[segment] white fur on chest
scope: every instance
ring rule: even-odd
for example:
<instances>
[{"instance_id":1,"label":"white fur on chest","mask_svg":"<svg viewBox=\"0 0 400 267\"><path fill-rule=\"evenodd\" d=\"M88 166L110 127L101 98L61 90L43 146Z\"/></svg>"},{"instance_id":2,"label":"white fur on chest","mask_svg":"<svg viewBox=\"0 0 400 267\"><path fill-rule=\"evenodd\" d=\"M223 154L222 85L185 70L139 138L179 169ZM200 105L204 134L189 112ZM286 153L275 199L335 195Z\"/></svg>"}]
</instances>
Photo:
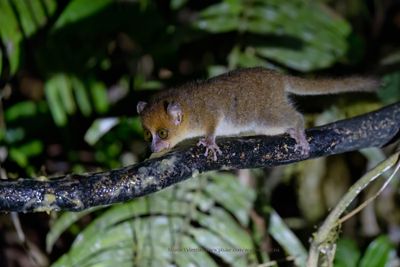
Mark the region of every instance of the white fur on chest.
<instances>
[{"instance_id":1,"label":"white fur on chest","mask_svg":"<svg viewBox=\"0 0 400 267\"><path fill-rule=\"evenodd\" d=\"M229 120L221 119L217 126L215 130L215 136L241 136L264 135L278 135L284 133L287 129L282 127L266 126L259 122L255 121L248 122L247 124L240 124L234 123ZM204 137L207 133L202 129L198 129L192 128L187 133L186 138L200 137L200 136Z\"/></svg>"},{"instance_id":2,"label":"white fur on chest","mask_svg":"<svg viewBox=\"0 0 400 267\"><path fill-rule=\"evenodd\" d=\"M215 135L218 136L236 136L241 135L239 136L264 135L276 135L284 133L287 129L280 127L268 126L256 121L250 121L245 124L238 124L226 119L222 119L218 124L216 128Z\"/></svg>"}]
</instances>

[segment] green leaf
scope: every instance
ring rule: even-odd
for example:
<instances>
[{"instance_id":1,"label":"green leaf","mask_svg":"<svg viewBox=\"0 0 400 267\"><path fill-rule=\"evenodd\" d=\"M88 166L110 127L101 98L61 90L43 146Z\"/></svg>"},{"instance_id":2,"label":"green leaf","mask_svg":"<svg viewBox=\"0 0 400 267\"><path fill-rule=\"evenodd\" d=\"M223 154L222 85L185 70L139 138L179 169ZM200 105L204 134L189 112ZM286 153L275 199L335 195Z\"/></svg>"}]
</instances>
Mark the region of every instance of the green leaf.
<instances>
[{"instance_id":1,"label":"green leaf","mask_svg":"<svg viewBox=\"0 0 400 267\"><path fill-rule=\"evenodd\" d=\"M13 5L14 5L22 26L24 35L27 37L31 36L37 29L45 23L47 19L45 16L45 12L42 7L42 6L38 0L25 1L23 0L12 0Z\"/></svg>"},{"instance_id":2,"label":"green leaf","mask_svg":"<svg viewBox=\"0 0 400 267\"><path fill-rule=\"evenodd\" d=\"M232 182L232 180L237 178L229 174L215 173L209 173L212 182L205 188L205 192L210 195L212 195L214 200L230 212L239 220L242 225L246 225L250 222L248 220L249 218L247 213L249 209L251 209L253 201L255 200L255 195L253 191L248 190L239 183Z\"/></svg>"},{"instance_id":3,"label":"green leaf","mask_svg":"<svg viewBox=\"0 0 400 267\"><path fill-rule=\"evenodd\" d=\"M56 74L46 81L45 86L45 91L48 105L49 105L52 116L57 125L62 126L66 124L68 115L72 115L76 113L77 105L84 115L87 116L91 114L92 110L89 99L89 96L82 81L73 76L71 78L63 74ZM90 91L90 95L93 101L93 105L96 111L100 113L103 113L107 111L109 106L107 92L105 85L100 81L90 78L87 83Z\"/></svg>"},{"instance_id":4,"label":"green leaf","mask_svg":"<svg viewBox=\"0 0 400 267\"><path fill-rule=\"evenodd\" d=\"M136 88L140 90L153 89L159 89L162 87L162 83L160 81L154 80L147 80L145 76L141 74L136 74L134 78L134 88Z\"/></svg>"},{"instance_id":5,"label":"green leaf","mask_svg":"<svg viewBox=\"0 0 400 267\"><path fill-rule=\"evenodd\" d=\"M100 209L104 207L94 207L96 208L87 209L83 211L79 212L66 212L61 215L55 222L51 227L49 232L47 233L46 240L46 250L49 254L51 252L54 245L57 240L61 235L64 232L76 222L83 217L95 211Z\"/></svg>"},{"instance_id":6,"label":"green leaf","mask_svg":"<svg viewBox=\"0 0 400 267\"><path fill-rule=\"evenodd\" d=\"M5 118L7 122L12 122L22 117L29 117L34 116L37 112L37 105L35 102L31 101L22 101L15 104L8 108L5 112Z\"/></svg>"},{"instance_id":7,"label":"green leaf","mask_svg":"<svg viewBox=\"0 0 400 267\"><path fill-rule=\"evenodd\" d=\"M197 20L194 24L194 26L202 30L206 30L212 33L221 33L228 32L236 30L239 26L239 21L233 17L226 17L220 16L222 17L214 17L205 19L201 19Z\"/></svg>"},{"instance_id":8,"label":"green leaf","mask_svg":"<svg viewBox=\"0 0 400 267\"><path fill-rule=\"evenodd\" d=\"M334 267L357 267L357 264L360 258L360 252L355 241L350 239L340 239L337 244L337 247L335 256Z\"/></svg>"},{"instance_id":9,"label":"green leaf","mask_svg":"<svg viewBox=\"0 0 400 267\"><path fill-rule=\"evenodd\" d=\"M82 81L76 77L72 77L71 79L72 87L74 91L76 98L77 105L84 116L89 116L92 112L92 108L90 102L88 93Z\"/></svg>"},{"instance_id":10,"label":"green leaf","mask_svg":"<svg viewBox=\"0 0 400 267\"><path fill-rule=\"evenodd\" d=\"M170 8L173 10L177 10L181 8L186 4L188 0L171 0L170 4Z\"/></svg>"},{"instance_id":11,"label":"green leaf","mask_svg":"<svg viewBox=\"0 0 400 267\"><path fill-rule=\"evenodd\" d=\"M395 253L395 248L393 244L387 236L380 236L370 243L363 257L362 257L359 267L379 267L386 266L390 259L390 253L393 252Z\"/></svg>"},{"instance_id":12,"label":"green leaf","mask_svg":"<svg viewBox=\"0 0 400 267\"><path fill-rule=\"evenodd\" d=\"M19 127L17 128L7 128L6 132L5 133L5 140L8 144L12 144L20 141L24 139L26 135L25 129L21 128L23 127Z\"/></svg>"},{"instance_id":13,"label":"green leaf","mask_svg":"<svg viewBox=\"0 0 400 267\"><path fill-rule=\"evenodd\" d=\"M151 81L147 81L142 84L142 89L160 89L162 87L162 83L159 81L153 80L149 80Z\"/></svg>"},{"instance_id":14,"label":"green leaf","mask_svg":"<svg viewBox=\"0 0 400 267\"><path fill-rule=\"evenodd\" d=\"M3 56L7 58L10 64L10 75L14 75L18 69L21 62L23 61L21 49L24 38L27 38L37 32L40 28L46 24L48 19L47 16L51 16L54 12L57 4L56 0L32 0L28 1L22 0L10 0L6 1L0 1L0 8L1 12L0 21L0 38L6 47L6 51L0 51L0 75L1 73L1 54L5 53Z\"/></svg>"},{"instance_id":15,"label":"green leaf","mask_svg":"<svg viewBox=\"0 0 400 267\"><path fill-rule=\"evenodd\" d=\"M208 31L214 33L221 33L236 30L240 26L240 22L238 18L240 14L240 10L241 6L237 1L224 1L224 2L212 5L201 12L200 17L197 21L194 22L193 26L199 29Z\"/></svg>"},{"instance_id":16,"label":"green leaf","mask_svg":"<svg viewBox=\"0 0 400 267\"><path fill-rule=\"evenodd\" d=\"M206 266L215 267L219 266L210 256L208 252L202 248L191 238L185 236L181 238L180 244L181 242L181 247L178 247L170 249L171 252L174 253L173 256L176 257L176 261L179 265L177 266L192 266L190 265L199 266ZM195 252L188 251L189 248L195 249Z\"/></svg>"},{"instance_id":17,"label":"green leaf","mask_svg":"<svg viewBox=\"0 0 400 267\"><path fill-rule=\"evenodd\" d=\"M41 141L37 140L33 140L22 145L18 148L22 153L28 157L35 156L41 154L43 150L43 145Z\"/></svg>"},{"instance_id":18,"label":"green leaf","mask_svg":"<svg viewBox=\"0 0 400 267\"><path fill-rule=\"evenodd\" d=\"M238 256L238 253L235 252L235 247L232 247L232 245L219 236L212 232L202 229L191 228L190 231L196 241L195 243L199 244L204 249L217 256L222 258L226 263L235 263L235 266L246 266L244 261L242 257ZM251 248L243 248L239 255L245 253L245 251L250 251L253 249Z\"/></svg>"},{"instance_id":19,"label":"green leaf","mask_svg":"<svg viewBox=\"0 0 400 267\"><path fill-rule=\"evenodd\" d=\"M95 110L99 113L104 113L108 110L109 106L107 92L105 85L102 82L91 79L89 83L90 88L90 92L92 97Z\"/></svg>"},{"instance_id":20,"label":"green leaf","mask_svg":"<svg viewBox=\"0 0 400 267\"><path fill-rule=\"evenodd\" d=\"M10 74L13 75L17 70L21 61L21 50L20 52L21 43L23 39L23 35L22 31L19 27L18 21L16 16L13 11L9 1L0 1L0 8L1 12L0 21L0 37L5 47L6 51L4 56L7 57L10 65Z\"/></svg>"},{"instance_id":21,"label":"green leaf","mask_svg":"<svg viewBox=\"0 0 400 267\"><path fill-rule=\"evenodd\" d=\"M226 243L234 248L247 250L252 251L253 245L251 239L248 235L235 221L229 213L223 209L213 207L210 211L210 217L208 214L198 213L196 217L194 217L204 228L210 230L214 233L218 233L217 237L225 241Z\"/></svg>"},{"instance_id":22,"label":"green leaf","mask_svg":"<svg viewBox=\"0 0 400 267\"><path fill-rule=\"evenodd\" d=\"M202 225L203 229L191 228L190 232L194 237L197 243L200 244L212 253L222 258L226 262L231 264L235 263L238 266L249 266L246 263L246 254L254 250L250 236L239 227L227 212L221 209L215 207L210 210L211 214L209 215L198 213L195 219Z\"/></svg>"},{"instance_id":23,"label":"green leaf","mask_svg":"<svg viewBox=\"0 0 400 267\"><path fill-rule=\"evenodd\" d=\"M207 68L207 77L214 77L225 73L228 72L228 68L226 66L220 65L212 65Z\"/></svg>"},{"instance_id":24,"label":"green leaf","mask_svg":"<svg viewBox=\"0 0 400 267\"><path fill-rule=\"evenodd\" d=\"M276 241L284 248L287 253L295 258L296 266L306 266L307 252L304 247L296 236L289 228L274 210L270 212L269 232Z\"/></svg>"},{"instance_id":25,"label":"green leaf","mask_svg":"<svg viewBox=\"0 0 400 267\"><path fill-rule=\"evenodd\" d=\"M253 48L249 48L244 51L241 51L237 46L233 48L228 57L229 67L232 69L236 69L238 66L243 67L265 66L268 66L272 68L271 64L270 64L265 60L258 56L257 57L256 50Z\"/></svg>"},{"instance_id":26,"label":"green leaf","mask_svg":"<svg viewBox=\"0 0 400 267\"><path fill-rule=\"evenodd\" d=\"M333 64L336 58L334 55L330 54L325 51L316 49L315 47L309 46L305 46L304 48L297 50L288 48L280 47L256 47L256 51L260 56L274 60L289 67L297 70L306 72L315 69L325 68Z\"/></svg>"},{"instance_id":27,"label":"green leaf","mask_svg":"<svg viewBox=\"0 0 400 267\"><path fill-rule=\"evenodd\" d=\"M60 79L56 76L46 81L45 86L45 93L50 110L51 113L54 120L56 124L60 126L64 126L66 124L67 120L67 115L65 109L64 111L64 106L62 98L60 96L59 92L60 88L58 83L62 79Z\"/></svg>"},{"instance_id":28,"label":"green leaf","mask_svg":"<svg viewBox=\"0 0 400 267\"><path fill-rule=\"evenodd\" d=\"M384 83L381 89L377 92L380 99L384 104L390 104L400 100L400 71L398 71L386 75L382 78Z\"/></svg>"},{"instance_id":29,"label":"green leaf","mask_svg":"<svg viewBox=\"0 0 400 267\"><path fill-rule=\"evenodd\" d=\"M242 2L237 0L232 0L234 1L223 1L223 2L212 5L205 9L201 12L201 16L206 18L210 18L222 16L237 16L241 14Z\"/></svg>"},{"instance_id":30,"label":"green leaf","mask_svg":"<svg viewBox=\"0 0 400 267\"><path fill-rule=\"evenodd\" d=\"M92 16L99 12L105 8L113 2L112 0L98 0L94 1L80 0L72 0L68 5L58 19L53 29L54 30L64 27L68 25L84 19Z\"/></svg>"},{"instance_id":31,"label":"green leaf","mask_svg":"<svg viewBox=\"0 0 400 267\"><path fill-rule=\"evenodd\" d=\"M127 254L125 248L130 248L131 255L132 255L132 249L134 245L132 237L132 226L130 222L126 222L101 232L101 236L95 235L88 240L86 240L92 243L90 247L88 242L79 250L74 250L69 254L65 255L58 261L51 266L97 266L96 263L99 263L98 258L99 256L95 254L99 249L107 251L107 254L103 254L102 261L109 261L114 259L116 263L122 264L125 261L132 261L132 257ZM119 253L111 253L115 251ZM105 258L104 256L109 256Z\"/></svg>"},{"instance_id":32,"label":"green leaf","mask_svg":"<svg viewBox=\"0 0 400 267\"><path fill-rule=\"evenodd\" d=\"M84 137L84 139L88 144L93 145L98 142L99 139L106 134L116 125L120 122L120 118L105 118L101 119L96 119L89 128L86 133Z\"/></svg>"},{"instance_id":33,"label":"green leaf","mask_svg":"<svg viewBox=\"0 0 400 267\"><path fill-rule=\"evenodd\" d=\"M73 95L71 83L69 77L63 74L60 74L53 77L55 85L57 89L55 90L59 93L59 97L62 101L60 102L63 103L64 109L66 113L70 115L75 113L76 109L76 107Z\"/></svg>"},{"instance_id":34,"label":"green leaf","mask_svg":"<svg viewBox=\"0 0 400 267\"><path fill-rule=\"evenodd\" d=\"M19 150L20 149L15 148L11 147L13 148L10 148L9 153L10 159L15 162L20 166L22 167L26 167L28 163L28 159L26 155Z\"/></svg>"},{"instance_id":35,"label":"green leaf","mask_svg":"<svg viewBox=\"0 0 400 267\"><path fill-rule=\"evenodd\" d=\"M34 140L32 141L24 144L18 147L14 147L10 148L10 158L14 161L20 166L23 167L27 167L29 162L29 158L33 156L35 156L41 154L43 150L43 146L41 142L38 140Z\"/></svg>"}]
</instances>

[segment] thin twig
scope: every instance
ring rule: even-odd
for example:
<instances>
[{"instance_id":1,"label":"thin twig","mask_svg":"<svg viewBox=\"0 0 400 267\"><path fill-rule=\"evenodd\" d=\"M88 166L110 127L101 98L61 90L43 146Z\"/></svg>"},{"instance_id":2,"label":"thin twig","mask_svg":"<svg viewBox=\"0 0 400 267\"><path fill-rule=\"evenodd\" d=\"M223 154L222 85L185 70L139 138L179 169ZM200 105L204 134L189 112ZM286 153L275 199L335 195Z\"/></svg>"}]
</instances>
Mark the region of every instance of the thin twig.
<instances>
[{"instance_id":1,"label":"thin twig","mask_svg":"<svg viewBox=\"0 0 400 267\"><path fill-rule=\"evenodd\" d=\"M338 220L338 224L342 224L343 223L350 218L359 212L364 208L378 197L384 190L394 177L397 173L400 168L400 162L399 160L395 168L395 169L390 176L384 183L378 191L372 196L350 212Z\"/></svg>"},{"instance_id":2,"label":"thin twig","mask_svg":"<svg viewBox=\"0 0 400 267\"><path fill-rule=\"evenodd\" d=\"M315 235L310 248L309 257L307 263L307 267L317 267L319 263L319 258L320 252L328 254L332 247L333 242L336 237L334 231L337 227L340 216L344 213L347 208L352 202L362 191L366 187L383 173L390 169L399 162L399 151L387 159L379 164L373 169L367 173L356 182L341 199L325 220Z\"/></svg>"}]
</instances>

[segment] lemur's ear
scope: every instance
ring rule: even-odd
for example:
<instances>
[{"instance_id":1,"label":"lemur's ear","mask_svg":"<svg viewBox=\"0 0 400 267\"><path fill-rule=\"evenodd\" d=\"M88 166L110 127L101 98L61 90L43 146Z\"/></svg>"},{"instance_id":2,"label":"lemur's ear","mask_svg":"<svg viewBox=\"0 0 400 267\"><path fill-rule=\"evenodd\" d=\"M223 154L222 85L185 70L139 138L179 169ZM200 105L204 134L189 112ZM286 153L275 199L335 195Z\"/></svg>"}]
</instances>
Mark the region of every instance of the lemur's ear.
<instances>
[{"instance_id":1,"label":"lemur's ear","mask_svg":"<svg viewBox=\"0 0 400 267\"><path fill-rule=\"evenodd\" d=\"M147 103L143 101L139 101L137 105L137 113L140 115L144 109L147 105Z\"/></svg>"},{"instance_id":2,"label":"lemur's ear","mask_svg":"<svg viewBox=\"0 0 400 267\"><path fill-rule=\"evenodd\" d=\"M166 105L166 110L168 114L172 118L175 125L179 125L182 121L182 113L183 113L180 105L176 102L171 102Z\"/></svg>"}]
</instances>

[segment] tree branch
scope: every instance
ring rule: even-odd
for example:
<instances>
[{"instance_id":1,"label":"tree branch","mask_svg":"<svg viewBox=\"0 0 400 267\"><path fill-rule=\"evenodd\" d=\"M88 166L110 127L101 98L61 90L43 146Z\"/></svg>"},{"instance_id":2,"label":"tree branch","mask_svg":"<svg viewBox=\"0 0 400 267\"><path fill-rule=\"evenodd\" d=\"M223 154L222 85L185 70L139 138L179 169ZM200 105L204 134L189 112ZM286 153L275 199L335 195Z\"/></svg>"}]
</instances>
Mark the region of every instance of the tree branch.
<instances>
[{"instance_id":1,"label":"tree branch","mask_svg":"<svg viewBox=\"0 0 400 267\"><path fill-rule=\"evenodd\" d=\"M391 141L400 132L400 102L379 110L349 119L306 130L307 138L310 143L310 153L307 157L294 150L295 141L287 135L271 136L259 136L235 138L220 138L216 140L224 154L216 161L203 157L204 149L191 145L180 146L165 155L130 166L103 172L84 174L70 174L49 180L20 179L15 181L0 181L0 211L14 211L21 212L63 210L77 211L100 205L105 205L125 201L156 192L204 171L266 167L271 167L313 158L357 150L368 147L381 147Z\"/></svg>"}]
</instances>

